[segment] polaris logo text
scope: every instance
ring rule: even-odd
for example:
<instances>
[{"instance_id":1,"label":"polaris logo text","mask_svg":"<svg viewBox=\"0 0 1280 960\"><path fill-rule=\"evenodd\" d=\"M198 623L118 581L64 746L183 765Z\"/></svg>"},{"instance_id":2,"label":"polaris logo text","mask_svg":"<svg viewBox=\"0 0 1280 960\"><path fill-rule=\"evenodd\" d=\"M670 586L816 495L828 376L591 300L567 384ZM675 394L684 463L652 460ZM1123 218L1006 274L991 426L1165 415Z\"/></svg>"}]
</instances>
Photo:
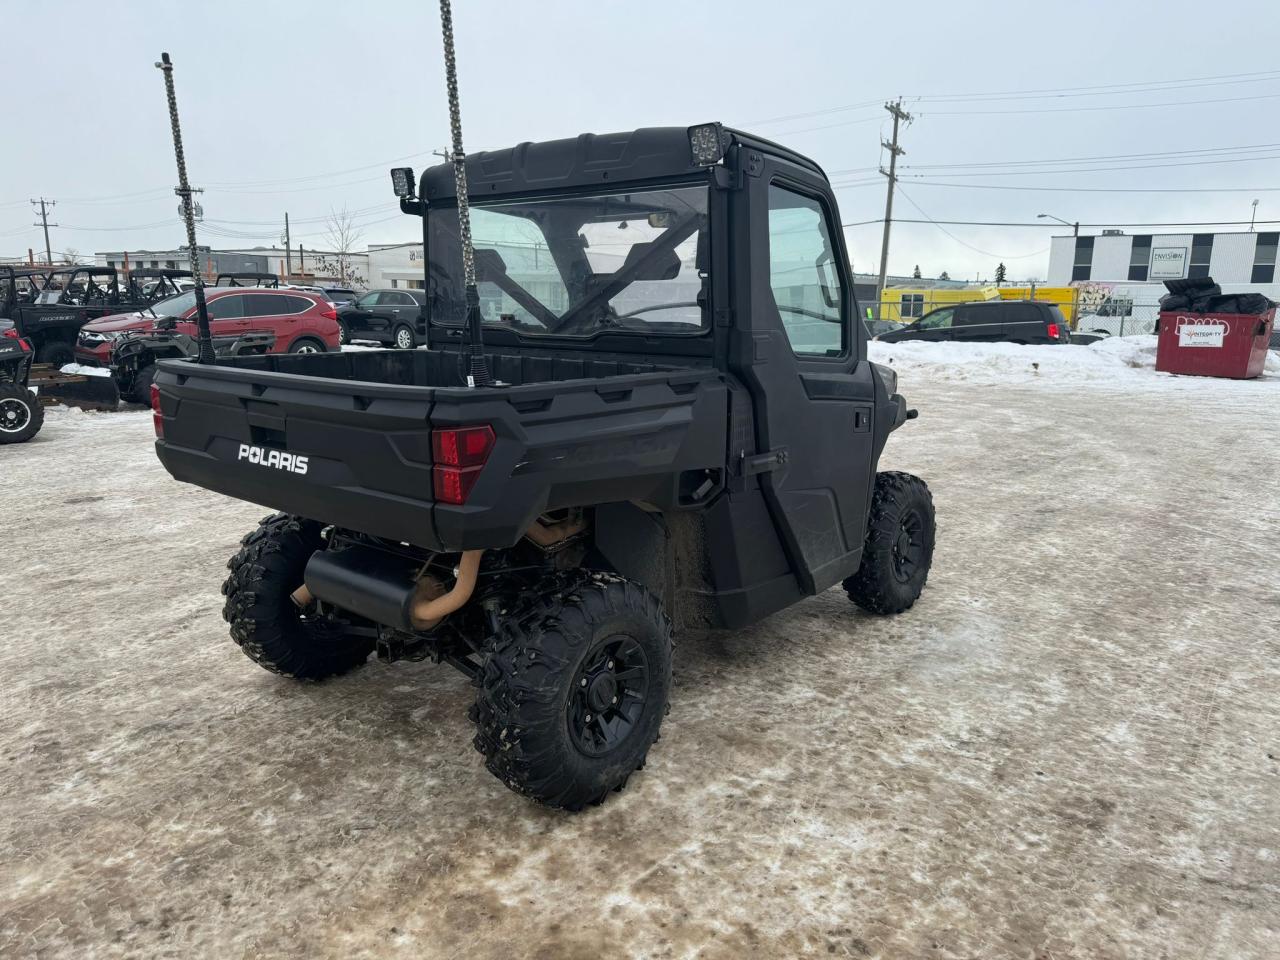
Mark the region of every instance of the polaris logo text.
<instances>
[{"instance_id":1,"label":"polaris logo text","mask_svg":"<svg viewBox=\"0 0 1280 960\"><path fill-rule=\"evenodd\" d=\"M239 445L238 460L247 460L251 463L267 467L284 470L300 475L305 475L308 471L308 457L277 450L269 450L261 447L242 444Z\"/></svg>"}]
</instances>

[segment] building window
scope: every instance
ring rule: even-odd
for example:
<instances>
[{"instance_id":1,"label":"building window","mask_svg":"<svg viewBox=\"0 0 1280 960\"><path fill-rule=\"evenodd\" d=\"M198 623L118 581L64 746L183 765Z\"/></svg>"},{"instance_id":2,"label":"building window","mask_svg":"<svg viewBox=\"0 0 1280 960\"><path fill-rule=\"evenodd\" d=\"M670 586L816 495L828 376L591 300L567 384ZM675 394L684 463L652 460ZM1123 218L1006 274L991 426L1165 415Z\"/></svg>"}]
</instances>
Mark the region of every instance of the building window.
<instances>
[{"instance_id":1,"label":"building window","mask_svg":"<svg viewBox=\"0 0 1280 960\"><path fill-rule=\"evenodd\" d=\"M1207 278L1210 274L1210 261L1213 243L1213 234L1195 234L1193 238L1190 263L1187 274L1188 278Z\"/></svg>"},{"instance_id":2,"label":"building window","mask_svg":"<svg viewBox=\"0 0 1280 960\"><path fill-rule=\"evenodd\" d=\"M924 311L924 298L923 294L901 294L899 314L900 318L917 318L922 316Z\"/></svg>"},{"instance_id":3,"label":"building window","mask_svg":"<svg viewBox=\"0 0 1280 960\"><path fill-rule=\"evenodd\" d=\"M1141 235L1133 237L1128 275L1128 281L1147 281L1149 272L1152 240L1151 235Z\"/></svg>"},{"instance_id":4,"label":"building window","mask_svg":"<svg viewBox=\"0 0 1280 960\"><path fill-rule=\"evenodd\" d=\"M1071 281L1086 281L1090 279L1091 266L1094 243L1094 236L1077 236L1075 242L1075 250Z\"/></svg>"},{"instance_id":5,"label":"building window","mask_svg":"<svg viewBox=\"0 0 1280 960\"><path fill-rule=\"evenodd\" d=\"M1258 234L1256 244L1255 254L1251 278L1252 283L1270 283L1274 282L1277 249L1280 233L1273 232Z\"/></svg>"}]
</instances>

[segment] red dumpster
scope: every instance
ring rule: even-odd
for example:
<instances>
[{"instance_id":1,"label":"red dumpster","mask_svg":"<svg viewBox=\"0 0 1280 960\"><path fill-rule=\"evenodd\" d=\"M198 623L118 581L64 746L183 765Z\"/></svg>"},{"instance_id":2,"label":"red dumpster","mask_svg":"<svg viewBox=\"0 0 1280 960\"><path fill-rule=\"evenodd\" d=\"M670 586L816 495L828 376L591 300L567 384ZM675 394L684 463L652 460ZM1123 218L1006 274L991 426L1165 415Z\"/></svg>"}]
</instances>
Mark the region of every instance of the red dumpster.
<instances>
[{"instance_id":1,"label":"red dumpster","mask_svg":"<svg viewBox=\"0 0 1280 960\"><path fill-rule=\"evenodd\" d=\"M1156 369L1163 372L1241 379L1256 378L1262 373L1275 318L1275 306L1260 314L1200 313L1179 310L1161 311L1159 321Z\"/></svg>"}]
</instances>

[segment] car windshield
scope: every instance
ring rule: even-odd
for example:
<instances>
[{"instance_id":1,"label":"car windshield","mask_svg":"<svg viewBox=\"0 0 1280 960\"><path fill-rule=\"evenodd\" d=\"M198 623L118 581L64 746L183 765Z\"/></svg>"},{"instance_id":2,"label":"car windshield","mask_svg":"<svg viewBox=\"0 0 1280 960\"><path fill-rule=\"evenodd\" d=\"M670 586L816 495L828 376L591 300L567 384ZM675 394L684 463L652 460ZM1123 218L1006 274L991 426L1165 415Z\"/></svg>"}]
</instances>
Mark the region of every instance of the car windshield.
<instances>
[{"instance_id":1,"label":"car windshield","mask_svg":"<svg viewBox=\"0 0 1280 960\"><path fill-rule=\"evenodd\" d=\"M707 186L699 185L611 194L483 204L471 206L471 229L476 255L476 277L483 320L529 335L588 336L605 330L697 334L707 326L704 291L709 268ZM456 206L432 206L428 210L428 301L431 322L459 326L465 319L464 285Z\"/></svg>"},{"instance_id":2,"label":"car windshield","mask_svg":"<svg viewBox=\"0 0 1280 960\"><path fill-rule=\"evenodd\" d=\"M196 303L194 291L189 291L158 302L151 307L152 314L158 318L180 318L195 307Z\"/></svg>"}]
</instances>

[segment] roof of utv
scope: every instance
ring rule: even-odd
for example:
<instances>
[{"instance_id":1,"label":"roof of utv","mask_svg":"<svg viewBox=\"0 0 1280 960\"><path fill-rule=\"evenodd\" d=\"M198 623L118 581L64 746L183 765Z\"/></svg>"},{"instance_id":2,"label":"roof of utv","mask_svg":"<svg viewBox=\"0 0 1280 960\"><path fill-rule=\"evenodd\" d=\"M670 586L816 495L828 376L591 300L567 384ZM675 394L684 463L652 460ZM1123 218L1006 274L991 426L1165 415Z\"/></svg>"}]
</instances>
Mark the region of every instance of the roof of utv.
<instances>
[{"instance_id":1,"label":"roof of utv","mask_svg":"<svg viewBox=\"0 0 1280 960\"><path fill-rule=\"evenodd\" d=\"M628 182L695 175L707 168L693 164L688 127L654 127L609 134L583 134L576 137L542 142L525 142L511 148L469 154L466 161L468 187L474 201L482 193L507 194L598 185L607 189L615 181ZM739 131L727 129L731 142L772 154L823 176L821 168L813 161L781 145ZM428 168L421 176L420 196L429 201L456 197L453 166L445 163Z\"/></svg>"}]
</instances>

